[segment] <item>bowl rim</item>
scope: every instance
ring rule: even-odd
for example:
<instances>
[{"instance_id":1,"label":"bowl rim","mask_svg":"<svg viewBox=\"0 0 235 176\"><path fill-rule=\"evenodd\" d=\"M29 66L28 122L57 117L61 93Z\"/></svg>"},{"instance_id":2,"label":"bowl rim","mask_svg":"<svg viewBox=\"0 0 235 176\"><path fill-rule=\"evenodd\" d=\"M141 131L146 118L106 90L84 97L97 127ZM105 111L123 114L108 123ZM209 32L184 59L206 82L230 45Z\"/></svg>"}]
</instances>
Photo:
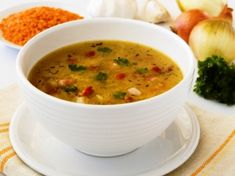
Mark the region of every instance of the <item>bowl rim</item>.
<instances>
[{"instance_id":1,"label":"bowl rim","mask_svg":"<svg viewBox=\"0 0 235 176\"><path fill-rule=\"evenodd\" d=\"M156 99L160 99L169 94L170 94L184 83L191 76L193 77L194 71L195 73L196 60L190 48L180 37L166 29L162 27L155 24L152 24L136 20L119 18L107 17L108 18L85 19L83 20L67 22L50 28L38 34L27 42L20 51L17 56L16 63L16 68L18 79L18 83L22 83L29 90L35 94L42 97L48 101L46 102L50 102L69 107L85 108L98 109L119 108L126 107L131 107L139 105L139 106L143 105L150 104ZM128 24L139 25L152 28L152 29L160 31L165 34L174 39L178 41L180 45L182 45L185 50L186 54L190 57L191 61L187 72L185 73L183 78L180 82L170 89L158 95L145 99L138 101L128 103L118 104L99 105L95 104L85 104L73 102L57 98L53 96L47 94L40 90L30 83L23 71L22 66L23 56L30 46L40 39L47 35L49 35L54 32L62 29L87 24L103 23L113 23Z\"/></svg>"}]
</instances>

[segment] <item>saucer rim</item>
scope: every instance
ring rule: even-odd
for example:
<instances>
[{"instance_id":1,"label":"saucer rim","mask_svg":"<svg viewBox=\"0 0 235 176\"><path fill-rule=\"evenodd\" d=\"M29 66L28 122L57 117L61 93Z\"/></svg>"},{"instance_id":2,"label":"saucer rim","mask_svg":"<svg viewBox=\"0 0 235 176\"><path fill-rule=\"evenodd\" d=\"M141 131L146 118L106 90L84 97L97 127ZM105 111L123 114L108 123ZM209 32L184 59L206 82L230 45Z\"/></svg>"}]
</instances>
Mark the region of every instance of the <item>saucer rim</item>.
<instances>
[{"instance_id":1,"label":"saucer rim","mask_svg":"<svg viewBox=\"0 0 235 176\"><path fill-rule=\"evenodd\" d=\"M201 131L200 127L199 122L196 115L192 110L188 104L186 103L183 108L187 113L190 116L188 116L191 120L192 128L192 132L191 139L188 143L184 148L183 151L181 151L175 156L170 160L168 162L169 168L171 168L168 172L164 172L162 171L161 175L169 174L171 172L178 168L186 162L192 155L195 151L199 143ZM149 176L159 174L160 170L156 171L156 169L155 167L155 171L154 168L146 172L141 175L142 176ZM181 156L181 160L178 160L178 164L177 165L175 160L175 164L172 164L174 158L180 157ZM178 156L179 154L180 156ZM170 161L170 165L169 163Z\"/></svg>"},{"instance_id":2,"label":"saucer rim","mask_svg":"<svg viewBox=\"0 0 235 176\"><path fill-rule=\"evenodd\" d=\"M187 114L191 124L192 132L190 139L185 145L178 153L174 154L172 158L167 161L162 166L166 165L167 166L161 168L154 166L145 171L145 170L136 174L140 176L160 175L164 175L169 173L179 167L189 159L196 149L199 143L200 135L200 126L197 118L195 114L187 104L185 104L182 108ZM22 120L22 113L27 107L25 103L21 103L23 104L19 105L14 114L10 124L9 131L10 143L11 141L12 146L19 157L27 165L36 171L44 175L54 175L51 173L55 173L52 168L47 167L39 161L37 161L34 157L29 154L31 153L24 149L24 148L17 134L19 121ZM57 173L55 175L59 176L61 175ZM64 176L63 173L61 176Z\"/></svg>"}]
</instances>

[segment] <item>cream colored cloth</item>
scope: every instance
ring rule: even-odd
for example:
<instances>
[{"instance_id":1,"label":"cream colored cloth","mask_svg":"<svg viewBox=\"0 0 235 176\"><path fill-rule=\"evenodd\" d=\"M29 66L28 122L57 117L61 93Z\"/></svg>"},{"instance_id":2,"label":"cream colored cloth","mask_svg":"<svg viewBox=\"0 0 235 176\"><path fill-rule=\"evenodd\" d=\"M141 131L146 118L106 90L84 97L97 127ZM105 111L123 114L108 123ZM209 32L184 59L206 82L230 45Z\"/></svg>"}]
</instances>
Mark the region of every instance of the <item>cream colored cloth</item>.
<instances>
[{"instance_id":1,"label":"cream colored cloth","mask_svg":"<svg viewBox=\"0 0 235 176\"><path fill-rule=\"evenodd\" d=\"M19 88L15 85L13 85L3 89L0 89L0 173L2 172L7 176L36 176L41 175L34 171L22 162L16 155L16 154L11 146L8 135L8 129L10 120L17 107L22 101L21 94Z\"/></svg>"},{"instance_id":2,"label":"cream colored cloth","mask_svg":"<svg viewBox=\"0 0 235 176\"><path fill-rule=\"evenodd\" d=\"M223 116L207 113L207 112L195 107L192 107L197 116L200 123L201 129L201 137L200 142L195 152L189 160L180 167L171 173L167 174L169 176L231 176L235 175L235 115L230 117L226 116L222 117ZM18 87L15 84L4 89L0 90L0 173L3 173L8 176L36 176L41 174L34 171L21 161L17 156L10 144L8 136L8 129L10 120L17 107L22 101L21 94Z\"/></svg>"}]
</instances>

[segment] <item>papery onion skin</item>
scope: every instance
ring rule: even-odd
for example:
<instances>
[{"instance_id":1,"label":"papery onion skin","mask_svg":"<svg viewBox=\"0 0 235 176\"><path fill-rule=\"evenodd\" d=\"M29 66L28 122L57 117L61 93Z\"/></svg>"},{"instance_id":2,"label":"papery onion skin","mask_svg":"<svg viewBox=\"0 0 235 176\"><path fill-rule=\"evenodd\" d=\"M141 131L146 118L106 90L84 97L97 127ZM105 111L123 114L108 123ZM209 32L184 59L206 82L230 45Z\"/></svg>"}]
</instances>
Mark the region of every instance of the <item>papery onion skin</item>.
<instances>
[{"instance_id":1,"label":"papery onion skin","mask_svg":"<svg viewBox=\"0 0 235 176\"><path fill-rule=\"evenodd\" d=\"M197 9L193 9L188 11L187 11L178 16L171 27L172 31L176 33L178 35L188 43L189 36L191 32L195 25L196 25L200 22L204 20L210 18L208 17L210 16L201 10Z\"/></svg>"},{"instance_id":2,"label":"papery onion skin","mask_svg":"<svg viewBox=\"0 0 235 176\"><path fill-rule=\"evenodd\" d=\"M221 19L226 20L231 23L233 22L233 13L232 15L233 9L229 7L227 6L229 5L225 5L225 6L221 12L218 17L214 17L217 18Z\"/></svg>"},{"instance_id":3,"label":"papery onion skin","mask_svg":"<svg viewBox=\"0 0 235 176\"><path fill-rule=\"evenodd\" d=\"M225 58L226 62L229 63L234 59L235 59L235 31L229 21L220 19L209 19L201 22L197 25L195 26L190 35L189 42L189 44L195 55L198 59L202 61L209 57L213 55L217 55L222 57Z\"/></svg>"},{"instance_id":4,"label":"papery onion skin","mask_svg":"<svg viewBox=\"0 0 235 176\"><path fill-rule=\"evenodd\" d=\"M206 12L211 16L218 16L224 7L227 3L227 0L177 0L177 2L179 6L182 11L186 11L192 9L200 9Z\"/></svg>"}]
</instances>

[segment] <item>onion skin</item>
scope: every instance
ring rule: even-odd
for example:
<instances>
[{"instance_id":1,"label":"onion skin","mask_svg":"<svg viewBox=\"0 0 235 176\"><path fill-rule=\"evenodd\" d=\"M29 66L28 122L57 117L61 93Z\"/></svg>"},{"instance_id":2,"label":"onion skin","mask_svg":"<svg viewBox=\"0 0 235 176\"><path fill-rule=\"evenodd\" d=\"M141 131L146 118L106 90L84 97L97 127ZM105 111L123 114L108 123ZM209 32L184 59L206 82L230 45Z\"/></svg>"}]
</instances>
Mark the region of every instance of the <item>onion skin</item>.
<instances>
[{"instance_id":1,"label":"onion skin","mask_svg":"<svg viewBox=\"0 0 235 176\"><path fill-rule=\"evenodd\" d=\"M191 9L198 9L202 10L206 12L211 16L218 16L224 7L227 3L227 0L177 0L178 5L180 8L182 12L187 11Z\"/></svg>"},{"instance_id":2,"label":"onion skin","mask_svg":"<svg viewBox=\"0 0 235 176\"><path fill-rule=\"evenodd\" d=\"M209 15L204 12L201 10L197 9L193 9L183 13L177 17L174 23L171 27L171 30L181 37L184 40L188 43L189 37L190 34L195 25L196 25L200 22L209 18Z\"/></svg>"},{"instance_id":3,"label":"onion skin","mask_svg":"<svg viewBox=\"0 0 235 176\"><path fill-rule=\"evenodd\" d=\"M228 5L225 5L224 9L222 10L220 14L217 18L221 19L226 20L231 23L233 22L233 13L232 15L233 9L228 7Z\"/></svg>"},{"instance_id":4,"label":"onion skin","mask_svg":"<svg viewBox=\"0 0 235 176\"><path fill-rule=\"evenodd\" d=\"M234 59L235 59L235 31L233 28L231 23L227 20L218 19L214 18L216 19L211 19L205 20L199 23L199 24L195 26L190 35L189 42L189 44L194 53L197 58L201 61L205 60L207 57L211 57L213 55L217 55L224 58L228 64L229 63Z\"/></svg>"}]
</instances>

